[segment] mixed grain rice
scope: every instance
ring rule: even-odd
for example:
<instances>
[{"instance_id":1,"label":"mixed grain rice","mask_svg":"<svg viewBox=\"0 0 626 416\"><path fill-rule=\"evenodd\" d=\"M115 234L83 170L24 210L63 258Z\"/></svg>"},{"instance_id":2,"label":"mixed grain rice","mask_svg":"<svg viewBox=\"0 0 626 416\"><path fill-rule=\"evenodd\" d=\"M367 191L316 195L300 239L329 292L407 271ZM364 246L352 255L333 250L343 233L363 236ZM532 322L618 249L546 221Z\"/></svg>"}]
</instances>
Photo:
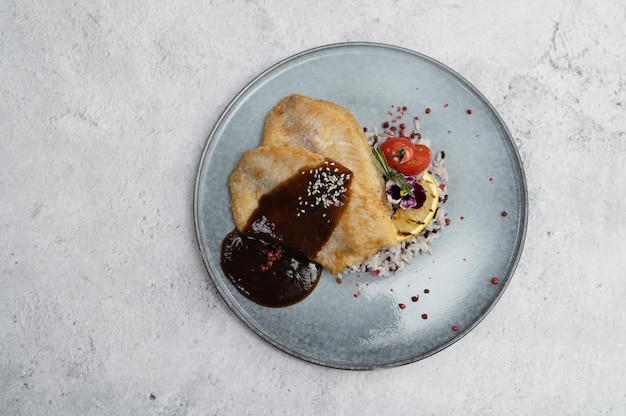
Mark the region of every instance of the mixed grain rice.
<instances>
[{"instance_id":1,"label":"mixed grain rice","mask_svg":"<svg viewBox=\"0 0 626 416\"><path fill-rule=\"evenodd\" d=\"M445 164L445 155L444 151L438 151L435 156L428 170L435 178L440 185L439 196L439 205L432 220L420 234L393 247L383 249L360 263L346 269L343 273L373 273L380 276L386 276L403 270L406 264L410 263L416 254L432 254L432 243L437 237L439 231L446 227L446 214L443 206L447 198L447 187L448 175ZM393 137L395 133L387 131L380 133L375 128L370 132L365 132L370 146L377 146L388 137ZM415 133L411 139L416 144L422 144L430 147L430 141L422 138L420 133ZM420 128L416 121L416 131Z\"/></svg>"}]
</instances>

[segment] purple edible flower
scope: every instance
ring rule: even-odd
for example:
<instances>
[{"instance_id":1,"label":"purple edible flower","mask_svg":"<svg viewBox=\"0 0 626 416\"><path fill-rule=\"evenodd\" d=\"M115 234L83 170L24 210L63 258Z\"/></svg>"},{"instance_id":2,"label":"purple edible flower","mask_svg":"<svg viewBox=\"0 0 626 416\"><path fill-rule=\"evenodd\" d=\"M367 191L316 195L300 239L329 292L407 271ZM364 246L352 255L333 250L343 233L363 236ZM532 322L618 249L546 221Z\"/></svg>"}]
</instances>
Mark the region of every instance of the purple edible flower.
<instances>
[{"instance_id":1,"label":"purple edible flower","mask_svg":"<svg viewBox=\"0 0 626 416\"><path fill-rule=\"evenodd\" d=\"M410 194L403 190L401 186L395 180L388 180L386 183L386 190L388 199L392 205L398 205L403 209L415 208L416 209L422 207L426 200L426 192L416 179L414 176L404 176L405 180L411 188L413 195Z\"/></svg>"}]
</instances>

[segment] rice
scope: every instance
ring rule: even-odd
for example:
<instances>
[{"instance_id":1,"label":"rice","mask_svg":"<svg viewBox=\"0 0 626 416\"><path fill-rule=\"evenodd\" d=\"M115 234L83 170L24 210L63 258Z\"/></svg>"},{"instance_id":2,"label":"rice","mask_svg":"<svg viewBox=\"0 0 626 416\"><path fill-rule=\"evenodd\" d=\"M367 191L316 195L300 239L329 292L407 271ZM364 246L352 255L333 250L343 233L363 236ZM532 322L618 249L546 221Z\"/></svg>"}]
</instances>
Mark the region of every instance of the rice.
<instances>
[{"instance_id":1,"label":"rice","mask_svg":"<svg viewBox=\"0 0 626 416\"><path fill-rule=\"evenodd\" d=\"M435 178L440 185L439 198L439 205L432 220L421 233L405 241L400 242L393 247L383 249L366 259L362 262L346 269L343 273L370 273L381 276L385 276L402 271L406 265L410 263L417 254L432 254L432 245L440 230L447 226L446 221L446 214L443 206L447 200L447 187L448 175L445 164L445 152L439 150L434 157L427 171ZM371 132L365 131L370 146L377 146L388 137L394 137L395 133L388 131L379 133L375 127ZM430 147L430 141L424 138L418 133L414 133L410 139L416 144L422 144Z\"/></svg>"}]
</instances>

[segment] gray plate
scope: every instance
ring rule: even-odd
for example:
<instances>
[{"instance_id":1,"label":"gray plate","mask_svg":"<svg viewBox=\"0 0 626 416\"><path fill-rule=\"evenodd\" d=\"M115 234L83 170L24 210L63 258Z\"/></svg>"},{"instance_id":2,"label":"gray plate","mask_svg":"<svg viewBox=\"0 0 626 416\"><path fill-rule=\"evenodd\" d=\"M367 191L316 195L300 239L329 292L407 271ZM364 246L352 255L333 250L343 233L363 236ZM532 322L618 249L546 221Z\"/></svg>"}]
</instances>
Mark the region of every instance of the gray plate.
<instances>
[{"instance_id":1,"label":"gray plate","mask_svg":"<svg viewBox=\"0 0 626 416\"><path fill-rule=\"evenodd\" d=\"M362 370L397 366L423 359L454 343L479 323L493 307L508 285L521 254L527 223L527 197L524 173L516 147L506 127L492 106L472 85L444 65L416 52L388 45L364 43L346 43L326 46L306 51L280 62L259 75L237 95L222 114L208 139L197 175L194 206L198 242L208 273L225 302L244 323L262 338L283 351L310 362L336 368ZM422 135L430 139L434 151L445 150L449 180L448 184L449 200L444 206L452 223L434 241L432 255L420 255L402 272L391 277L379 277L367 274L345 275L342 284L325 271L313 293L302 302L287 308L265 308L247 300L226 279L220 268L220 246L225 235L233 229L227 178L242 152L259 144L266 114L282 97L298 93L335 102L349 109L363 126L374 127L390 117L386 114L394 105L408 106L407 115L419 115ZM493 276L499 277L499 285L490 283ZM413 120L409 117L404 120L410 128ZM419 302L410 301L413 295L419 295Z\"/></svg>"}]
</instances>

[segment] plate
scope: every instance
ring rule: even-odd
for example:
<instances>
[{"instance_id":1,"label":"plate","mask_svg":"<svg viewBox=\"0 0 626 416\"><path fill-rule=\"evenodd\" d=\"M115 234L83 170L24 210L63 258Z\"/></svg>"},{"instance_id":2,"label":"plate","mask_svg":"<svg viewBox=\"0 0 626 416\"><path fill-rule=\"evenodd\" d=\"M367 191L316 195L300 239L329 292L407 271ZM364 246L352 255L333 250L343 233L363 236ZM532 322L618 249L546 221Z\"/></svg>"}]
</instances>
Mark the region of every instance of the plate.
<instances>
[{"instance_id":1,"label":"plate","mask_svg":"<svg viewBox=\"0 0 626 416\"><path fill-rule=\"evenodd\" d=\"M225 302L239 319L263 339L286 353L315 364L341 369L364 370L394 367L423 359L449 346L473 329L489 312L504 293L520 257L526 232L527 216L526 182L519 154L510 133L493 107L480 92L461 76L441 63L419 53L396 46L370 43L341 43L308 50L281 61L256 77L236 95L219 118L207 141L197 174L194 199L194 213L198 243L208 274ZM220 270L221 240L234 228L227 185L228 176L243 151L259 146L265 115L284 97L294 93L332 101L349 109L364 127L376 127L400 106L407 106L407 114L418 116L422 135L431 140L433 151L445 150L449 198L444 207L451 222L434 241L431 255L419 255L401 272L388 278L366 274L345 274L341 283L326 271L312 294L298 304L284 308L267 308L249 301L234 288ZM498 277L498 284L492 284L492 277Z\"/></svg>"}]
</instances>

